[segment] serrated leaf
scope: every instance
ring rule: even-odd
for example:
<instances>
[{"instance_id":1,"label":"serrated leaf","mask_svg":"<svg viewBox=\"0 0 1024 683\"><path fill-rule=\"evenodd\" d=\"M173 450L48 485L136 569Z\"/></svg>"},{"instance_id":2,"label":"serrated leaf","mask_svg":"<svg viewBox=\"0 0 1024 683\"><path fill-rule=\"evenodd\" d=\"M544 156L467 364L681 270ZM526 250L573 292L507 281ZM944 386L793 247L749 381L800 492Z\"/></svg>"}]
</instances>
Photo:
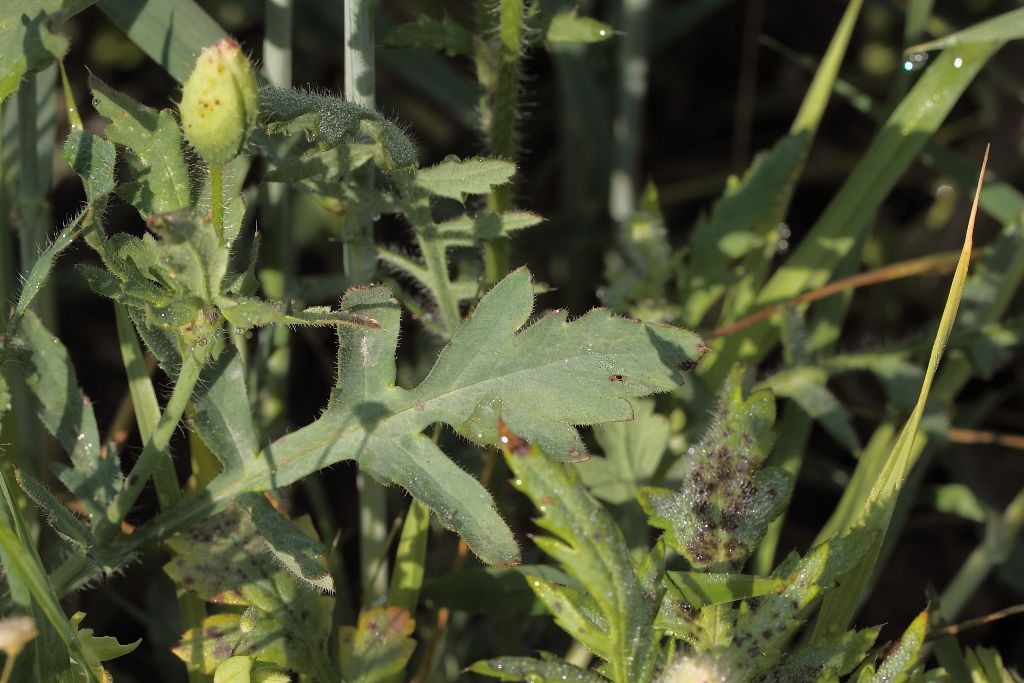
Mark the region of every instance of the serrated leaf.
<instances>
[{"instance_id":1,"label":"serrated leaf","mask_svg":"<svg viewBox=\"0 0 1024 683\"><path fill-rule=\"evenodd\" d=\"M194 296L205 304L212 304L220 294L228 263L228 252L222 245L211 222L189 209L168 213L152 215L147 219L147 228L159 238L157 255L159 262L160 275L174 291Z\"/></svg>"},{"instance_id":2,"label":"serrated leaf","mask_svg":"<svg viewBox=\"0 0 1024 683\"><path fill-rule=\"evenodd\" d=\"M176 120L169 110L158 111L144 106L110 88L94 76L90 76L90 83L97 111L111 121L106 130L107 139L126 148L126 157L128 164L128 179L119 186L119 194L138 209L143 217L177 210L190 205L190 181L182 147L182 136Z\"/></svg>"},{"instance_id":3,"label":"serrated leaf","mask_svg":"<svg viewBox=\"0 0 1024 683\"><path fill-rule=\"evenodd\" d=\"M418 170L416 174L416 185L435 195L463 201L467 195L488 193L495 187L507 184L515 173L515 164L509 161L479 157L463 160L454 157L450 157L436 165Z\"/></svg>"},{"instance_id":4,"label":"serrated leaf","mask_svg":"<svg viewBox=\"0 0 1024 683\"><path fill-rule=\"evenodd\" d=\"M719 415L699 443L684 456L681 485L677 491L660 488L640 488L640 502L649 515L651 525L665 530L665 539L669 546L685 557L694 568L710 571L730 571L739 568L763 537L768 523L778 515L788 499L792 484L789 476L777 468L759 468L774 443L775 400L769 391L758 391L744 398L738 374L724 387Z\"/></svg>"},{"instance_id":5,"label":"serrated leaf","mask_svg":"<svg viewBox=\"0 0 1024 683\"><path fill-rule=\"evenodd\" d=\"M486 212L473 216L465 215L437 224L437 235L448 247L473 247L484 241L501 237L510 237L517 231L538 225L544 220L541 216L525 211L512 211L499 214Z\"/></svg>"},{"instance_id":6,"label":"serrated leaf","mask_svg":"<svg viewBox=\"0 0 1024 683\"><path fill-rule=\"evenodd\" d=\"M86 552L94 545L96 541L89 527L76 516L52 494L48 488L36 479L17 469L15 473L17 482L24 492L43 510L48 522L57 534L73 545L81 552Z\"/></svg>"},{"instance_id":7,"label":"serrated leaf","mask_svg":"<svg viewBox=\"0 0 1024 683\"><path fill-rule=\"evenodd\" d=\"M116 455L113 451L101 456L99 433L91 403L80 391L73 365L63 344L46 329L34 312L28 310L22 320L18 336L27 352L26 382L40 404L39 418L48 431L56 438L70 458L71 468L59 467L58 476L71 492L75 494L91 515L101 516L121 485L122 475Z\"/></svg>"},{"instance_id":8,"label":"serrated leaf","mask_svg":"<svg viewBox=\"0 0 1024 683\"><path fill-rule=\"evenodd\" d=\"M655 413L653 401L635 401L634 406L634 417L631 421L611 423L595 426L594 436L604 452L604 457L594 457L578 465L577 470L593 496L614 504L619 504L634 500L638 485L647 484L657 468L667 447L670 431L668 419Z\"/></svg>"},{"instance_id":9,"label":"serrated leaf","mask_svg":"<svg viewBox=\"0 0 1024 683\"><path fill-rule=\"evenodd\" d=\"M202 598L218 604L251 606L238 623L237 630L221 629L220 633L231 648L214 647L204 657L200 669L209 673L230 654L260 654L260 659L308 673L330 671L327 653L327 639L330 629L331 599L316 593L283 572L256 527L248 517L234 506L167 540L175 556L164 569L180 588L194 591ZM190 648L198 633L187 634L177 652L186 662L191 660ZM204 653L206 637L212 635L204 621Z\"/></svg>"},{"instance_id":10,"label":"serrated leaf","mask_svg":"<svg viewBox=\"0 0 1024 683\"><path fill-rule=\"evenodd\" d=\"M874 533L857 533L813 548L803 559L792 555L772 573L772 577L784 580L785 587L761 597L754 608L743 602L728 645L719 645L711 652L723 657L732 656L738 680L744 680L775 665L779 660L791 636L800 625L806 610L836 586L837 580L846 574L855 566L864 552L877 542L878 535Z\"/></svg>"},{"instance_id":11,"label":"serrated leaf","mask_svg":"<svg viewBox=\"0 0 1024 683\"><path fill-rule=\"evenodd\" d=\"M113 143L97 135L81 130L74 130L69 135L63 146L63 157L83 180L88 201L92 204L115 190L114 170L116 161L116 151Z\"/></svg>"},{"instance_id":12,"label":"serrated leaf","mask_svg":"<svg viewBox=\"0 0 1024 683\"><path fill-rule=\"evenodd\" d=\"M207 489L215 501L228 501L240 493L284 486L320 468L351 458L381 481L398 483L435 511L441 524L461 534L472 549L490 564L510 564L518 559L518 546L494 509L491 497L470 475L450 461L422 431L437 422L445 422L482 447L499 442L495 426L498 416L563 459L584 459L586 450L574 426L627 419L634 413L628 399L673 389L682 379L682 368L689 368L707 348L696 335L675 327L637 323L598 309L570 323L563 312L551 313L521 331L531 314L533 291L529 272L522 268L508 276L485 296L445 350L426 379L413 390L394 386L400 308L384 287L353 288L342 301L341 310L378 320L381 329L340 327L339 383L321 419L276 441L254 457L238 459Z\"/></svg>"},{"instance_id":13,"label":"serrated leaf","mask_svg":"<svg viewBox=\"0 0 1024 683\"><path fill-rule=\"evenodd\" d=\"M820 647L806 644L800 645L786 655L782 663L760 674L754 679L755 683L817 683L824 680L838 680L852 671L865 657L877 638L880 627L856 631L847 631L836 638L826 646Z\"/></svg>"},{"instance_id":14,"label":"serrated leaf","mask_svg":"<svg viewBox=\"0 0 1024 683\"><path fill-rule=\"evenodd\" d=\"M904 633L897 644L888 653L874 675L867 679L870 683L902 683L909 680L911 675L920 663L919 659L925 639L928 622L928 611L925 610L918 615Z\"/></svg>"},{"instance_id":15,"label":"serrated leaf","mask_svg":"<svg viewBox=\"0 0 1024 683\"><path fill-rule=\"evenodd\" d=\"M415 623L406 610L398 607L376 607L363 612L360 616L356 627L343 626L339 630L339 656L346 683L382 683L403 671L416 645L416 641L409 637L414 631Z\"/></svg>"},{"instance_id":16,"label":"serrated leaf","mask_svg":"<svg viewBox=\"0 0 1024 683\"><path fill-rule=\"evenodd\" d=\"M93 628L78 629L86 615L82 612L78 612L70 618L70 623L77 631L77 635L83 651L90 664L97 665L102 662L111 660L131 653L142 643L141 638L130 644L121 644L115 637L107 636L95 636Z\"/></svg>"},{"instance_id":17,"label":"serrated leaf","mask_svg":"<svg viewBox=\"0 0 1024 683\"><path fill-rule=\"evenodd\" d=\"M17 0L0 4L0 104L16 90L25 74L41 70L64 55L70 45L67 38L51 30L50 15L61 9L64 3L60 0Z\"/></svg>"},{"instance_id":18,"label":"serrated leaf","mask_svg":"<svg viewBox=\"0 0 1024 683\"><path fill-rule=\"evenodd\" d=\"M266 543L267 548L279 565L296 578L323 592L334 592L334 582L330 572L326 569L324 557L328 551L317 539L308 518L292 521L273 508L262 494L245 494L239 498L239 503L249 514L253 523Z\"/></svg>"},{"instance_id":19,"label":"serrated leaf","mask_svg":"<svg viewBox=\"0 0 1024 683\"><path fill-rule=\"evenodd\" d=\"M691 609L699 609L706 606L727 603L759 596L783 587L784 580L774 577L763 577L740 574L720 574L692 571L688 572L678 571L668 571L665 576L665 583L667 590L666 599L685 600Z\"/></svg>"},{"instance_id":20,"label":"serrated leaf","mask_svg":"<svg viewBox=\"0 0 1024 683\"><path fill-rule=\"evenodd\" d=\"M526 681L533 683L608 683L606 678L563 661L548 661L525 657L515 657L507 656L477 661L468 670L472 672L506 681Z\"/></svg>"},{"instance_id":21,"label":"serrated leaf","mask_svg":"<svg viewBox=\"0 0 1024 683\"><path fill-rule=\"evenodd\" d=\"M592 18L584 16L577 16L576 10L559 13L553 16L545 34L545 41L550 44L584 44L600 42L610 39L614 32L609 25Z\"/></svg>"},{"instance_id":22,"label":"serrated leaf","mask_svg":"<svg viewBox=\"0 0 1024 683\"><path fill-rule=\"evenodd\" d=\"M411 48L430 49L442 52L450 56L473 56L473 36L471 32L447 16L440 20L421 14L412 22L401 24L395 27L384 37L383 46L393 48Z\"/></svg>"},{"instance_id":23,"label":"serrated leaf","mask_svg":"<svg viewBox=\"0 0 1024 683\"><path fill-rule=\"evenodd\" d=\"M552 584L536 576L529 577L531 585L562 628L585 644L606 662L612 681L646 681L651 674L658 658L657 638L653 636L653 624L661 599L661 582L652 588L642 585L626 542L608 511L587 492L574 469L553 461L535 445L531 446L509 431L503 434L505 459L514 476L513 485L528 496L541 514L536 523L553 536L534 539L540 548L552 557L581 589Z\"/></svg>"},{"instance_id":24,"label":"serrated leaf","mask_svg":"<svg viewBox=\"0 0 1024 683\"><path fill-rule=\"evenodd\" d=\"M379 148L375 155L378 165L385 170L414 167L417 162L417 150L412 142L399 127L376 112L353 102L303 91L266 87L261 90L260 120L270 131L289 134L304 133L322 150L333 149L346 142L357 142L356 137L360 135L374 140Z\"/></svg>"}]
</instances>

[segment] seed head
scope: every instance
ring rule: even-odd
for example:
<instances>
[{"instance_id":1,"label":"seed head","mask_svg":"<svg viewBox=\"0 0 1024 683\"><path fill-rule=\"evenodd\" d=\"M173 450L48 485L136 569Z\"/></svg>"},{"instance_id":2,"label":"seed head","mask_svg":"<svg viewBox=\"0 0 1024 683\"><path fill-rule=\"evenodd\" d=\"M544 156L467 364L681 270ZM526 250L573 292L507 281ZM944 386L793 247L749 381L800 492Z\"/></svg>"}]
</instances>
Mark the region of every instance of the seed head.
<instances>
[{"instance_id":1,"label":"seed head","mask_svg":"<svg viewBox=\"0 0 1024 683\"><path fill-rule=\"evenodd\" d=\"M235 40L224 38L214 45L204 48L183 88L180 112L186 138L205 162L212 164L223 164L237 156L255 125L258 107L258 87L251 65Z\"/></svg>"}]
</instances>

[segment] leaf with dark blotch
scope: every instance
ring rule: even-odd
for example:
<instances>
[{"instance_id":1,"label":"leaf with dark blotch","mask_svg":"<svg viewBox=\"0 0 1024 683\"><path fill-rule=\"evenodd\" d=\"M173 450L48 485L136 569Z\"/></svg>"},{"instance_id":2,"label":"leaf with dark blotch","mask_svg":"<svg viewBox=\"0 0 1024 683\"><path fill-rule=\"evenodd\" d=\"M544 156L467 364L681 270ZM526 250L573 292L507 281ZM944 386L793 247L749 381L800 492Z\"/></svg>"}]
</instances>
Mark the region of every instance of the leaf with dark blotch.
<instances>
[{"instance_id":1,"label":"leaf with dark blotch","mask_svg":"<svg viewBox=\"0 0 1024 683\"><path fill-rule=\"evenodd\" d=\"M348 683L382 683L403 671L416 645L416 641L410 637L414 630L415 623L406 610L398 607L376 607L363 612L360 616L356 627L343 626L339 630L339 654L344 680Z\"/></svg>"},{"instance_id":2,"label":"leaf with dark blotch","mask_svg":"<svg viewBox=\"0 0 1024 683\"><path fill-rule=\"evenodd\" d=\"M788 653L779 665L761 673L753 679L753 683L815 683L827 679L830 675L835 680L848 674L861 663L875 642L881 627L875 627L858 631L854 630L848 631L833 638L828 645L817 646L808 644L801 644Z\"/></svg>"},{"instance_id":3,"label":"leaf with dark blotch","mask_svg":"<svg viewBox=\"0 0 1024 683\"><path fill-rule=\"evenodd\" d=\"M190 205L190 181L183 151L181 133L176 120L169 110L158 111L144 106L127 96L113 90L94 76L90 76L90 85L94 98L94 105L100 114L112 120L106 131L107 139L127 149L128 179L119 186L119 195L137 208L143 217L176 210Z\"/></svg>"},{"instance_id":4,"label":"leaf with dark blotch","mask_svg":"<svg viewBox=\"0 0 1024 683\"><path fill-rule=\"evenodd\" d=\"M71 360L63 344L49 332L33 312L28 310L22 320L18 337L26 352L26 382L40 404L39 417L46 429L56 438L70 458L72 467L60 465L55 467L61 480L78 498L90 514L102 516L107 506L121 486L122 476L117 456L113 451L101 454L99 434L91 402L81 392Z\"/></svg>"},{"instance_id":5,"label":"leaf with dark blotch","mask_svg":"<svg viewBox=\"0 0 1024 683\"><path fill-rule=\"evenodd\" d=\"M772 573L772 577L784 580L784 586L769 594L741 604L730 645L722 645L712 652L725 656L729 653L736 654L736 666L750 676L766 670L778 663L791 636L802 623L810 608L836 586L839 578L851 571L863 555L878 540L878 533L860 532L822 544L813 549L802 559L792 554Z\"/></svg>"},{"instance_id":6,"label":"leaf with dark blotch","mask_svg":"<svg viewBox=\"0 0 1024 683\"><path fill-rule=\"evenodd\" d=\"M506 656L483 660L474 663L468 670L469 671L505 681L526 681L530 683L607 683L607 679L598 674L561 661L549 661L525 657Z\"/></svg>"},{"instance_id":7,"label":"leaf with dark blotch","mask_svg":"<svg viewBox=\"0 0 1024 683\"><path fill-rule=\"evenodd\" d=\"M640 488L639 498L653 526L665 530L665 541L695 568L713 572L726 572L736 570L757 546L769 522L779 514L788 499L792 484L788 475L777 468L760 468L774 441L775 401L769 391L759 391L745 398L737 375L724 388L719 415L699 443L684 455L682 483L677 491L659 488Z\"/></svg>"},{"instance_id":8,"label":"leaf with dark blotch","mask_svg":"<svg viewBox=\"0 0 1024 683\"><path fill-rule=\"evenodd\" d=\"M641 582L637 567L621 532L608 511L589 494L573 468L553 461L535 445L528 445L517 436L505 431L505 459L514 476L513 485L528 496L542 515L535 522L552 536L536 537L534 542L573 579L575 585L557 585L537 576L527 576L530 584L562 628L605 661L606 674L615 681L646 681L657 663L658 649L653 624L661 600L663 564L653 568L658 580Z\"/></svg>"},{"instance_id":9,"label":"leaf with dark blotch","mask_svg":"<svg viewBox=\"0 0 1024 683\"><path fill-rule=\"evenodd\" d=\"M327 651L327 639L330 628L332 600L313 591L310 587L284 572L275 555L268 551L264 538L248 516L235 507L229 507L226 511L205 520L166 542L176 555L164 568L179 587L196 592L201 597L213 603L251 607L242 616L238 635L227 654L247 654L261 652L263 659L309 673L331 671ZM265 643L280 641L281 657L266 657ZM194 633L188 636L194 641L200 634Z\"/></svg>"}]
</instances>

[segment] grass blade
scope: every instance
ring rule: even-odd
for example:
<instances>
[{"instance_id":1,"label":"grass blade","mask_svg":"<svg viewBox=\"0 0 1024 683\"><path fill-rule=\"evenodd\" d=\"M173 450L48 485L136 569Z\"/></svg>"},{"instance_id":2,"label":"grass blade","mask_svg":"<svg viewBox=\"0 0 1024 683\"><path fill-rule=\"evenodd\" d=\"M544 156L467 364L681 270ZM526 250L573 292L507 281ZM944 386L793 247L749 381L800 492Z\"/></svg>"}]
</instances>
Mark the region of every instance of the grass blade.
<instances>
[{"instance_id":1,"label":"grass blade","mask_svg":"<svg viewBox=\"0 0 1024 683\"><path fill-rule=\"evenodd\" d=\"M972 251L974 227L988 155L986 150L959 263L954 274L948 297L941 317L917 403L889 453L877 479L865 498L853 507L854 517L840 528L839 533L844 534L855 528L880 531L883 535L888 527L902 486L920 451L915 451L914 444L930 390L953 326L962 296ZM866 552L857 568L849 575L840 587L826 598L813 633L812 642L822 643L847 627L854 614L875 567L880 548L880 542ZM877 465L871 458L863 457L857 467L869 468Z\"/></svg>"}]
</instances>

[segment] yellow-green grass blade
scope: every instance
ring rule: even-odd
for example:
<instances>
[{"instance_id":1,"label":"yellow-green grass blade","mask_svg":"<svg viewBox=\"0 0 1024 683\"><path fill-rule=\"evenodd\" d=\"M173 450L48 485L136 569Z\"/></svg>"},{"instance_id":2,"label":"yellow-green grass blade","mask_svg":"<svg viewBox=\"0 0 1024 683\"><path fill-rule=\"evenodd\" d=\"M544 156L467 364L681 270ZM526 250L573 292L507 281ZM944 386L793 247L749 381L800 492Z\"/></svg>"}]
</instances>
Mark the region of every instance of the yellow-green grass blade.
<instances>
[{"instance_id":1,"label":"yellow-green grass blade","mask_svg":"<svg viewBox=\"0 0 1024 683\"><path fill-rule=\"evenodd\" d=\"M938 39L918 44L907 48L906 53L913 53L947 48L975 43L996 42L1004 42L1024 37L1024 8L1007 12L983 21L962 30Z\"/></svg>"},{"instance_id":2,"label":"yellow-green grass blade","mask_svg":"<svg viewBox=\"0 0 1024 683\"><path fill-rule=\"evenodd\" d=\"M725 293L731 259L723 245L730 238L746 234L760 238L770 234L785 217L828 102L862 5L862 0L851 0L831 40L792 124L789 134L753 161L737 188L726 191L713 207L708 217L698 223L690 243L694 253L686 283L687 292L683 306L683 322L697 327L705 315ZM745 256L743 270L747 274L731 288L724 307L723 318L732 320L751 306L765 278L774 255L775 239L766 239L766 247L754 248Z\"/></svg>"},{"instance_id":3,"label":"yellow-green grass blade","mask_svg":"<svg viewBox=\"0 0 1024 683\"><path fill-rule=\"evenodd\" d=\"M879 471L879 475L865 497L854 506L854 514L850 522L837 531L841 535L855 529L879 531L883 536L888 527L902 486L920 451L913 448L927 399L950 335L962 297L973 246L973 233L988 154L986 150L962 250L934 341L920 392L915 406ZM858 567L842 581L840 587L826 597L813 632L812 642L822 643L837 633L845 631L861 599L862 593L874 571L881 545L880 540L863 557ZM877 468L878 464L871 455L880 454L885 451L876 451L860 460L858 468Z\"/></svg>"},{"instance_id":4,"label":"yellow-green grass blade","mask_svg":"<svg viewBox=\"0 0 1024 683\"><path fill-rule=\"evenodd\" d=\"M889 118L853 172L800 245L761 289L754 308L767 307L826 284L852 250L859 245L872 224L876 211L990 57L1001 47L1002 43L979 43L944 53L930 66ZM750 360L762 357L771 350L777 337L776 329L767 321L729 337L703 367L705 382L716 387L737 358Z\"/></svg>"}]
</instances>

